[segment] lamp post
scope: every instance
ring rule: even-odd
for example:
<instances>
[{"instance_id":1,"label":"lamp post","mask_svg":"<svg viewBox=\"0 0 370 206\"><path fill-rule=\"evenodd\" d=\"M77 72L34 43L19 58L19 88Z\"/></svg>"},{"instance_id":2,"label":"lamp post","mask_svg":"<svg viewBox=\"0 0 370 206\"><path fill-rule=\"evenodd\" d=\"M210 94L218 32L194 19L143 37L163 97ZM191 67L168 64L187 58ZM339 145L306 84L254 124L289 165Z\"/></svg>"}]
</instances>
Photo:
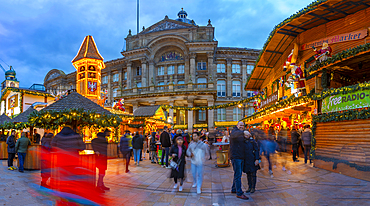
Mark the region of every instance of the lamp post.
<instances>
[{"instance_id":1,"label":"lamp post","mask_svg":"<svg viewBox=\"0 0 370 206\"><path fill-rule=\"evenodd\" d=\"M246 116L245 111L245 110L249 105L246 101L245 103L239 104L238 107L243 109L243 118Z\"/></svg>"}]
</instances>

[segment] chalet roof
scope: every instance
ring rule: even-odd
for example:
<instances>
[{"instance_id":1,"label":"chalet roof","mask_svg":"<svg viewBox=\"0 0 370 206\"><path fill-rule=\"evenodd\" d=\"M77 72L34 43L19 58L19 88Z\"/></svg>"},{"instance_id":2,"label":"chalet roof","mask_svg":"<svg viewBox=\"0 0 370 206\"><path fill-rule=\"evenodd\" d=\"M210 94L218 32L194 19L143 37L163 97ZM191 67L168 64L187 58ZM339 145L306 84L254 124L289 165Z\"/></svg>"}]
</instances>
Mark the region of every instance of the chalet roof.
<instances>
[{"instance_id":1,"label":"chalet roof","mask_svg":"<svg viewBox=\"0 0 370 206\"><path fill-rule=\"evenodd\" d=\"M66 109L83 109L87 111L94 111L99 114L103 114L110 115L111 113L107 110L95 103L89 99L76 92L71 93L65 97L42 109L42 110L49 111L53 110L56 111L60 111Z\"/></svg>"},{"instance_id":2,"label":"chalet roof","mask_svg":"<svg viewBox=\"0 0 370 206\"><path fill-rule=\"evenodd\" d=\"M156 105L154 106L143 106L136 109L133 113L134 116L147 117L149 117L154 116L157 111L160 107L160 105Z\"/></svg>"},{"instance_id":3,"label":"chalet roof","mask_svg":"<svg viewBox=\"0 0 370 206\"><path fill-rule=\"evenodd\" d=\"M85 37L78 52L76 56L72 61L72 63L84 58L89 58L94 59L103 60L103 58L100 54L97 48L93 38L93 37L89 35Z\"/></svg>"},{"instance_id":4,"label":"chalet roof","mask_svg":"<svg viewBox=\"0 0 370 206\"><path fill-rule=\"evenodd\" d=\"M28 117L33 111L37 111L38 110L34 109L31 105L27 110L21 113L10 121L18 123L23 122L21 123L25 122L28 122Z\"/></svg>"},{"instance_id":5,"label":"chalet roof","mask_svg":"<svg viewBox=\"0 0 370 206\"><path fill-rule=\"evenodd\" d=\"M245 88L247 90L256 90L260 88L267 77L275 66L295 40L298 35L308 30L326 23L332 21L340 19L364 9L369 8L370 0L321 0L319 1L315 1L275 26L268 37L258 58L255 67L246 83Z\"/></svg>"},{"instance_id":6,"label":"chalet roof","mask_svg":"<svg viewBox=\"0 0 370 206\"><path fill-rule=\"evenodd\" d=\"M7 115L3 114L0 116L0 124L4 124L6 122L11 122L11 117L10 119Z\"/></svg>"}]
</instances>

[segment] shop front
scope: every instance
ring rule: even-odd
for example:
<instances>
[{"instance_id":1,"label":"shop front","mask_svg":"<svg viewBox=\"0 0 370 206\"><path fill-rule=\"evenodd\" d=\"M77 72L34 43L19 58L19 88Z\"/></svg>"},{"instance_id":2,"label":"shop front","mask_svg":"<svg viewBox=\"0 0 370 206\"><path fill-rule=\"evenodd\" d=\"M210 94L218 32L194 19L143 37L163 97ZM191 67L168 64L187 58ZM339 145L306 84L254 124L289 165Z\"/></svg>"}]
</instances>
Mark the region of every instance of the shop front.
<instances>
[{"instance_id":1,"label":"shop front","mask_svg":"<svg viewBox=\"0 0 370 206\"><path fill-rule=\"evenodd\" d=\"M369 15L370 9L359 1L342 1L329 0L314 2L276 26L271 33L258 59L255 67L245 87L246 90L256 90L255 108L259 111L243 120L248 124L261 123L264 129L273 126L275 130L280 130L280 136L285 134L284 127L288 129L287 134L289 143L289 129L293 124L299 128L304 125L310 125L313 133L311 144L310 158L314 161L314 166L370 181L370 131L367 126L370 121L369 97L370 87L370 51L369 36L370 20ZM274 99L277 92L277 100L269 103L270 99Z\"/></svg>"}]
</instances>

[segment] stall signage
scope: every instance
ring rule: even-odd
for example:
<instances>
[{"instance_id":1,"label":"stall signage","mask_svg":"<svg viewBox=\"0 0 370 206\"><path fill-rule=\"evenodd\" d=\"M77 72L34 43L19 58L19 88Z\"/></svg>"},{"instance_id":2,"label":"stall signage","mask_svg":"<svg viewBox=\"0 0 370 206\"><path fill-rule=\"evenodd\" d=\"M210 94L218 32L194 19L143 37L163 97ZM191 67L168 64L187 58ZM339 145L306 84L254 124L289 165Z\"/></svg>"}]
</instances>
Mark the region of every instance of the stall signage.
<instances>
[{"instance_id":1,"label":"stall signage","mask_svg":"<svg viewBox=\"0 0 370 206\"><path fill-rule=\"evenodd\" d=\"M276 103L274 102L278 101L278 91L275 92L271 95L269 96L265 99L261 101L260 108L262 108L271 104L272 103Z\"/></svg>"},{"instance_id":2,"label":"stall signage","mask_svg":"<svg viewBox=\"0 0 370 206\"><path fill-rule=\"evenodd\" d=\"M330 96L322 100L322 111L323 113L327 113L341 111L345 110L361 108L370 107L370 92L368 91L357 91L359 92L355 92L346 94L341 94Z\"/></svg>"},{"instance_id":3,"label":"stall signage","mask_svg":"<svg viewBox=\"0 0 370 206\"><path fill-rule=\"evenodd\" d=\"M332 36L314 41L302 45L301 48L303 50L311 49L313 47L320 47L325 43L331 44L344 42L349 41L362 39L366 37L367 35L367 29L362 29L364 30L360 30L347 33L338 35Z\"/></svg>"}]
</instances>

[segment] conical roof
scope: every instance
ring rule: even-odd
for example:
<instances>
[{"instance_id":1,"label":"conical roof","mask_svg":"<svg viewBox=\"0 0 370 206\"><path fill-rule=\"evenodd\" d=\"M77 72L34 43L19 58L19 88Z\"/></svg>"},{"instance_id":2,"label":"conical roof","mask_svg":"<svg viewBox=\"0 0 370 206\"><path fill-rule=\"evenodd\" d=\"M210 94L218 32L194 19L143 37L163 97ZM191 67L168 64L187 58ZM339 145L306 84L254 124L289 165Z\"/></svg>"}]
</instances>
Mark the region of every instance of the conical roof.
<instances>
[{"instance_id":1,"label":"conical roof","mask_svg":"<svg viewBox=\"0 0 370 206\"><path fill-rule=\"evenodd\" d=\"M22 122L28 122L28 118L30 114L34 111L38 111L31 106L27 109L27 110L21 113L17 116L14 118L10 120L13 122L19 123Z\"/></svg>"},{"instance_id":2,"label":"conical roof","mask_svg":"<svg viewBox=\"0 0 370 206\"><path fill-rule=\"evenodd\" d=\"M100 54L97 48L93 38L93 37L89 35L85 37L81 46L76 56L72 61L72 63L84 58L90 58L94 59L103 60L103 58Z\"/></svg>"},{"instance_id":3,"label":"conical roof","mask_svg":"<svg viewBox=\"0 0 370 206\"><path fill-rule=\"evenodd\" d=\"M0 124L4 124L6 122L11 122L11 117L10 119L7 115L3 114L0 116Z\"/></svg>"},{"instance_id":4,"label":"conical roof","mask_svg":"<svg viewBox=\"0 0 370 206\"><path fill-rule=\"evenodd\" d=\"M50 111L52 110L57 111L61 111L65 109L83 109L87 111L93 111L93 109L96 113L101 114L111 115L112 113L95 103L89 99L76 92L71 93L65 97L42 109L44 111Z\"/></svg>"}]
</instances>

